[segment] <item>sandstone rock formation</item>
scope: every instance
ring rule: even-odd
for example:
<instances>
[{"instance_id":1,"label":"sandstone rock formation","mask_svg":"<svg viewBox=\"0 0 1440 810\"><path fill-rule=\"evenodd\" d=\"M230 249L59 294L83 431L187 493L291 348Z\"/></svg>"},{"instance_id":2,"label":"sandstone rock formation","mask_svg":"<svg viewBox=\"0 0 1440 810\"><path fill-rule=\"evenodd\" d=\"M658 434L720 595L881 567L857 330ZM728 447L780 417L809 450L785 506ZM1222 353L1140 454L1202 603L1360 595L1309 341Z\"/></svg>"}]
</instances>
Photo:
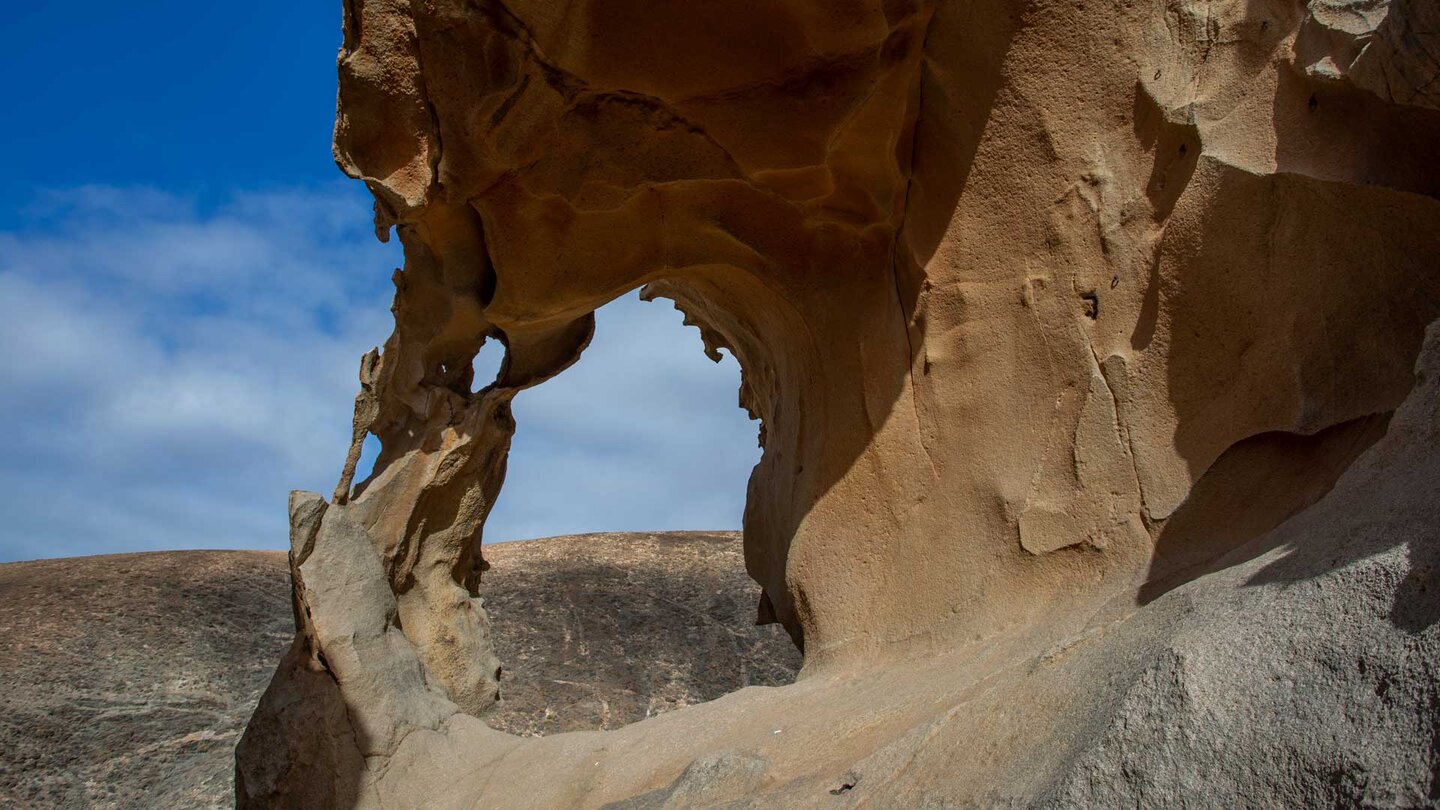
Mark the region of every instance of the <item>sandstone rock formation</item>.
<instances>
[{"instance_id":1,"label":"sandstone rock formation","mask_svg":"<svg viewBox=\"0 0 1440 810\"><path fill-rule=\"evenodd\" d=\"M423 786L430 806L638 806L835 801L914 806L1130 800L1207 804L1211 790L1257 806L1333 798L1391 804L1436 801L1433 579L1433 390L1423 384L1407 403L1426 326L1440 314L1440 122L1433 4L1414 0L1155 0L1136 2L973 0L661 4L471 0L352 0L345 16L335 154L375 194L377 234L398 233L407 261L396 277L395 333L362 361L353 450L332 502L298 493L291 507L297 642L282 664L238 754L242 804L408 806ZM739 402L762 422L763 456L750 481L744 527L746 568L761 587L759 619L780 622L806 653L801 682L779 691L748 691L610 733L517 740L477 720L496 701L499 670L483 599L481 527L503 481L513 398L581 359L598 305L638 286L681 307L713 353L727 347L744 370ZM500 375L477 390L470 359L492 338L507 348ZM383 443L374 476L354 486L355 458L367 432ZM1385 678L1385 711L1351 715L1359 684Z\"/></svg>"},{"instance_id":2,"label":"sandstone rock formation","mask_svg":"<svg viewBox=\"0 0 1440 810\"><path fill-rule=\"evenodd\" d=\"M0 564L0 808L220 808L234 806L234 747L293 632L286 556L271 552L166 552ZM800 659L783 630L753 626L754 585L744 573L738 534L594 534L503 544L490 551L493 568L486 578L486 605L497 615L495 646L507 666L503 676L504 704L486 717L493 727L527 736L565 731L614 728L752 685L778 685L792 681Z\"/></svg>"}]
</instances>

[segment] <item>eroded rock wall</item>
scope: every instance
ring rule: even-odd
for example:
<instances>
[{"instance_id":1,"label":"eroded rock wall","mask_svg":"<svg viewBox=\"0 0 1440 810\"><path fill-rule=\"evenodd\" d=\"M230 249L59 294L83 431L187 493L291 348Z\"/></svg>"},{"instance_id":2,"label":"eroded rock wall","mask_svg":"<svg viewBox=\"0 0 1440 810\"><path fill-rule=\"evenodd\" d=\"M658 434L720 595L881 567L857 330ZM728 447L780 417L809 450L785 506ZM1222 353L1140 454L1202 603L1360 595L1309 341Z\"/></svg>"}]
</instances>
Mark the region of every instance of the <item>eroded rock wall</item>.
<instances>
[{"instance_id":1,"label":"eroded rock wall","mask_svg":"<svg viewBox=\"0 0 1440 810\"><path fill-rule=\"evenodd\" d=\"M356 800L402 801L404 729L424 729L448 757L494 763L521 748L470 723L499 697L481 580L481 527L502 485L515 397L583 358L596 307L636 287L673 300L702 331L708 351L732 350L744 370L739 403L762 421L763 457L750 480L744 530L747 569L761 587L759 618L781 622L806 652L806 689L899 662L960 655L950 688L977 682L1138 611L1256 544L1320 500L1381 435L1409 390L1425 327L1440 314L1440 171L1433 3L1270 0L815 2L664 4L471 0L355 0L346 5L335 150L341 166L375 193L377 235L399 234L407 264L396 276L395 334L362 362L353 450L332 503L302 495L291 505L299 640L272 689L311 706L349 706L316 750L351 751ZM291 770L250 781L249 801L270 802L301 772L342 769L336 756L307 765L303 729L293 729ZM669 751L647 777L611 772L581 804L625 796L666 773ZM471 361L485 339L503 342L507 358L495 382L472 380ZM354 459L367 432L384 446L372 479L353 485ZM745 735L722 716L707 744ZM1090 685L1081 705L1102 706L1113 685ZM256 728L275 722L275 703L261 706Z\"/></svg>"}]
</instances>

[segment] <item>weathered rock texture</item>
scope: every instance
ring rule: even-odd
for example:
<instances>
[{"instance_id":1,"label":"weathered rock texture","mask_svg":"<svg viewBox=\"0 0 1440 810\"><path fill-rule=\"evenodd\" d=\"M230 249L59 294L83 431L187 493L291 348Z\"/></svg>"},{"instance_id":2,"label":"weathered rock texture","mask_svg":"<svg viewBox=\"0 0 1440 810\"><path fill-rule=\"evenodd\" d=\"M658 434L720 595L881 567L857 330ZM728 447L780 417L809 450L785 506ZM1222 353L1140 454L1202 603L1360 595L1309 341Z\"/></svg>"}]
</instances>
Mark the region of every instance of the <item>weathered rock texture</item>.
<instances>
[{"instance_id":1,"label":"weathered rock texture","mask_svg":"<svg viewBox=\"0 0 1440 810\"><path fill-rule=\"evenodd\" d=\"M173 552L0 564L0 808L219 808L233 806L234 747L293 631L285 555L268 552ZM489 550L493 568L486 578L486 604L497 617L495 647L508 665L501 680L506 700L485 719L495 728L523 735L612 728L754 685L779 685L792 681L801 657L780 628L753 626L754 585L744 573L738 534L592 534L504 544Z\"/></svg>"},{"instance_id":2,"label":"weathered rock texture","mask_svg":"<svg viewBox=\"0 0 1440 810\"><path fill-rule=\"evenodd\" d=\"M279 670L239 756L243 803L409 805L422 789L431 806L670 805L870 800L903 806L1097 801L1107 797L1208 804L1212 790L1261 806L1331 795L1392 804L1435 802L1434 626L1424 605L1436 523L1426 470L1435 400L1417 394L1400 420L1427 324L1440 315L1440 142L1434 4L1412 0L1146 0L1130 2L979 0L646 4L609 0L355 0L347 4L335 149L341 165L375 193L377 233L398 232L407 260L396 280L395 334L362 362L355 449L332 503L301 493L291 502L298 641ZM806 651L805 678L781 692L749 691L607 734L516 740L475 720L497 699L497 662L482 601L481 526L503 480L513 398L581 358L598 305L640 285L684 309L713 352L726 346L743 367L740 403L762 421L763 458L751 477L744 527L747 569L763 589L758 616L781 623ZM508 350L499 378L476 390L470 358L490 338ZM366 431L384 445L373 477L352 487L353 462ZM1250 571L1262 552L1282 544L1323 561ZM1359 712L1354 693L1384 672L1386 712ZM1409 547L1404 561L1363 544Z\"/></svg>"}]
</instances>

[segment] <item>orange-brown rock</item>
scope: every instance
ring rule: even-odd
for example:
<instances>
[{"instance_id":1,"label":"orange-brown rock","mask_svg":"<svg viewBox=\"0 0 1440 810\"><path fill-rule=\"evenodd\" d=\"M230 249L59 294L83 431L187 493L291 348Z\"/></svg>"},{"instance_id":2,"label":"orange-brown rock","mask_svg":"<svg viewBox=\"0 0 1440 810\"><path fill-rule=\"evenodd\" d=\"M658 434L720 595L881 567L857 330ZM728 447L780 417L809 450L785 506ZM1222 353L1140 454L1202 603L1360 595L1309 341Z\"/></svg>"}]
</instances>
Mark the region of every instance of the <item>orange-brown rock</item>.
<instances>
[{"instance_id":1,"label":"orange-brown rock","mask_svg":"<svg viewBox=\"0 0 1440 810\"><path fill-rule=\"evenodd\" d=\"M1172 685L1217 648L1186 628L1183 604L1224 612L1239 569L1281 541L1337 549L1378 509L1389 509L1413 556L1436 541L1421 504L1435 404L1417 393L1398 439L1391 415L1411 391L1425 328L1440 312L1440 166L1432 3L1311 0L1105 2L974 0L662 4L472 0L355 0L347 5L335 150L341 166L375 193L377 233L397 232L405 248L391 339L362 363L353 454L332 503L301 493L291 501L298 636L252 726L291 741L288 754L241 748L241 799L259 805L297 800L406 806L423 784L435 805L564 806L810 803L819 787L896 806L1085 802L1077 773L1131 774L1143 757L1110 761L1088 748L1121 710L1153 718L1122 700L1153 680L1165 715L1202 705L1199 735L1223 741L1225 711ZM605 735L516 740L476 721L497 698L497 664L483 601L481 527L503 481L513 398L582 358L597 306L639 286L676 303L700 329L711 352L728 347L743 367L740 403L761 420L764 454L750 481L744 526L747 569L763 590L759 618L781 622L807 654L801 682L775 693L745 692ZM1398 804L1421 796L1428 718L1410 732L1341 762L1313 732L1269 726L1248 744L1294 752L1277 770L1220 758L1236 798L1267 791L1304 805L1363 770ZM1157 786L1115 775L1117 802L1132 789L1192 802L1208 785L1182 773ZM477 388L470 359L491 338L508 351L497 379ZM367 431L383 443L375 475L352 488L354 458ZM1410 707L1431 699L1418 669L1394 664ZM1268 625L1256 618L1260 638L1313 637L1322 622ZM1316 705L1340 705L1351 680L1315 677ZM1273 712L1283 701L1261 689L1237 713ZM1316 570L1378 600L1396 594ZM1302 671L1313 659L1275 652L1281 670ZM1374 492L1338 483L1363 465ZM1267 590L1234 597L1261 612Z\"/></svg>"}]
</instances>

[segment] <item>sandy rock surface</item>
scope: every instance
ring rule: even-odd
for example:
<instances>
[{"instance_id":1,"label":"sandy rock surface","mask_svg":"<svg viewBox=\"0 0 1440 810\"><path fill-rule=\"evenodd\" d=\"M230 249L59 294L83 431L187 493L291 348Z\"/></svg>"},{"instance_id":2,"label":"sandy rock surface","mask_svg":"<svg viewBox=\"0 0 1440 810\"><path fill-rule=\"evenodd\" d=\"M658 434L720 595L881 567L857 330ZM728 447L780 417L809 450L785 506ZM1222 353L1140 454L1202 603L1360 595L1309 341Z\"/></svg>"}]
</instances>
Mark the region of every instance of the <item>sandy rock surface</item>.
<instances>
[{"instance_id":1,"label":"sandy rock surface","mask_svg":"<svg viewBox=\"0 0 1440 810\"><path fill-rule=\"evenodd\" d=\"M231 807L235 744L293 633L284 553L205 551L105 556L0 564L0 807ZM753 584L744 575L737 534L605 534L496 545L486 550L493 568L484 576L499 645L509 665L503 676L504 701L489 722L518 734L617 727L656 713L718 697L746 685L788 683L799 665L799 653L777 627L753 627Z\"/></svg>"}]
</instances>

